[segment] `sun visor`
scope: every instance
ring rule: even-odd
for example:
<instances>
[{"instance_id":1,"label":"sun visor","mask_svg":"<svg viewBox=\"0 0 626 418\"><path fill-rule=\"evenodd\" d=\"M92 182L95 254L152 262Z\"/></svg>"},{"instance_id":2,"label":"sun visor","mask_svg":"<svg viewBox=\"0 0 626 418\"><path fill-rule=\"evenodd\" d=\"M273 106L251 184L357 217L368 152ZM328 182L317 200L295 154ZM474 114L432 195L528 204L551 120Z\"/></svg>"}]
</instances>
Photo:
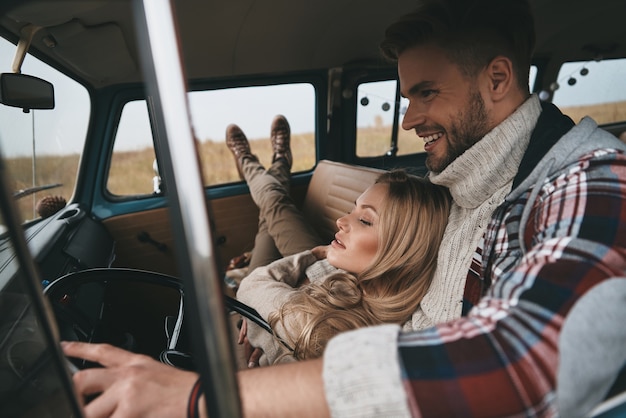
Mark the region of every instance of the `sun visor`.
<instances>
[{"instance_id":1,"label":"sun visor","mask_svg":"<svg viewBox=\"0 0 626 418\"><path fill-rule=\"evenodd\" d=\"M47 27L59 25L68 21L68 17L69 13L80 14L97 12L97 10L103 6L103 1L91 1L87 0L75 1L58 1L41 0L37 1L31 1L23 2L7 12L6 16L17 22L28 22L38 26Z\"/></svg>"},{"instance_id":2,"label":"sun visor","mask_svg":"<svg viewBox=\"0 0 626 418\"><path fill-rule=\"evenodd\" d=\"M108 81L128 76L137 70L136 64L130 53L122 32L119 26L113 23L108 23L96 26L87 27L77 20L74 20L64 24L46 28L50 35L45 42L58 57L87 78L101 82Z\"/></svg>"}]
</instances>

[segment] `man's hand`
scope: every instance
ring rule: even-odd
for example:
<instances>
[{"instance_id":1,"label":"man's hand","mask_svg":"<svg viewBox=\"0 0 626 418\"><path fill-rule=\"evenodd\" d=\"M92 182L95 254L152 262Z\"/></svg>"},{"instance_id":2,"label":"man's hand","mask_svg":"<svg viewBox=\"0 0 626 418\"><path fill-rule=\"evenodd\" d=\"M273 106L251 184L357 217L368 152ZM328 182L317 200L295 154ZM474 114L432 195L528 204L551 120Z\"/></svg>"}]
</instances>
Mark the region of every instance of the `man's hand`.
<instances>
[{"instance_id":1,"label":"man's hand","mask_svg":"<svg viewBox=\"0 0 626 418\"><path fill-rule=\"evenodd\" d=\"M84 397L98 395L84 407L86 418L117 416L122 417L160 417L167 418L186 417L186 408L191 389L198 376L194 373L180 370L161 363L147 356L135 354L106 344L92 344L76 342L63 342L62 347L65 354L69 357L79 358L98 363L104 367L81 370L74 374L73 381L78 393ZM200 409L205 412L204 401L200 400Z\"/></svg>"},{"instance_id":2,"label":"man's hand","mask_svg":"<svg viewBox=\"0 0 626 418\"><path fill-rule=\"evenodd\" d=\"M70 357L80 358L99 363L105 367L82 370L74 374L74 385L81 396L100 395L85 406L86 418L111 417L185 418L187 405L191 389L198 377L195 373L179 370L161 363L147 356L135 354L106 344L92 344L76 342L61 343L65 354ZM322 359L247 370L238 374L239 388L244 416L249 418L270 416L327 417L329 413L323 390L322 373ZM200 416L206 417L205 399L200 399Z\"/></svg>"}]
</instances>

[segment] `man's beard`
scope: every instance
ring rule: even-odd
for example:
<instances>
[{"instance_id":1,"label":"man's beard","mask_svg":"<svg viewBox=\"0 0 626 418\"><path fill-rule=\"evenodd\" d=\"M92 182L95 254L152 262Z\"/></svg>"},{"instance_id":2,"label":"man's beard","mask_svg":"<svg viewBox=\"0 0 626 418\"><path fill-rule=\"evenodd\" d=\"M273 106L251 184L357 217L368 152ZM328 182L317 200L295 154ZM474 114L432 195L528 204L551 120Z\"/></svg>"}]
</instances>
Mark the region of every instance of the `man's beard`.
<instances>
[{"instance_id":1,"label":"man's beard","mask_svg":"<svg viewBox=\"0 0 626 418\"><path fill-rule=\"evenodd\" d=\"M472 89L467 105L456 115L447 130L445 139L448 145L446 154L436 160L434 155L429 155L426 160L426 165L429 170L436 173L443 171L449 164L484 137L491 129L488 122L489 118L481 95L476 89Z\"/></svg>"}]
</instances>

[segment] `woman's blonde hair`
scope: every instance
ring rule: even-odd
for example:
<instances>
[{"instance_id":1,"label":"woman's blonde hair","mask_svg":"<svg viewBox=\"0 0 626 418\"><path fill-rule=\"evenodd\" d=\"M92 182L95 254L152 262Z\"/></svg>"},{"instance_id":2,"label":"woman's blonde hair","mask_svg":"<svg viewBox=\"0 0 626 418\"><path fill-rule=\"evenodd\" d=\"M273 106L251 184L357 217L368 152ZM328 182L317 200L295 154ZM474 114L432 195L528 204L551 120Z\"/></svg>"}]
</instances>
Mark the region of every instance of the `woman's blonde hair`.
<instances>
[{"instance_id":1,"label":"woman's blonde hair","mask_svg":"<svg viewBox=\"0 0 626 418\"><path fill-rule=\"evenodd\" d=\"M410 319L429 287L435 271L438 250L447 222L451 200L447 189L434 185L427 180L407 173L401 169L383 173L375 183L388 185L387 195L379 212L379 223L378 249L372 264L358 275L341 272L334 274L321 283L305 285L277 312L270 316L269 321L273 329L280 321L286 330L294 330L283 338L294 350L294 356L299 359L320 357L328 340L338 333L356 328L383 323L403 323ZM301 329L292 328L291 323L307 324Z\"/></svg>"}]
</instances>

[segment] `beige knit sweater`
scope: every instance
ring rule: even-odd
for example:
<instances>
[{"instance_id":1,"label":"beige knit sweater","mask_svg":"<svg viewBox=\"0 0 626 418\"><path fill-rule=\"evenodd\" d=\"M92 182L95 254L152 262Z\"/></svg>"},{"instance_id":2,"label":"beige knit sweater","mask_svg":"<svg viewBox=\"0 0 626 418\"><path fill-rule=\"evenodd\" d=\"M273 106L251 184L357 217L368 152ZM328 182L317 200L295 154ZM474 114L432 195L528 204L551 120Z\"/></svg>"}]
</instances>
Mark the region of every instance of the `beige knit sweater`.
<instances>
[{"instance_id":1,"label":"beige knit sweater","mask_svg":"<svg viewBox=\"0 0 626 418\"><path fill-rule=\"evenodd\" d=\"M449 188L453 201L448 223L438 255L437 267L430 289L423 299L420 306L412 317L411 323L404 326L403 330L419 330L460 317L465 283L472 257L477 247L482 245L482 237L491 216L496 207L502 203L506 195L511 189L512 182L541 110L540 102L536 96L532 96L510 116L471 148L455 160L443 171L437 174L431 173L430 178L432 182Z\"/></svg>"},{"instance_id":2,"label":"beige knit sweater","mask_svg":"<svg viewBox=\"0 0 626 418\"><path fill-rule=\"evenodd\" d=\"M262 266L255 269L242 281L237 292L237 299L255 309L267 321L272 313L278 312L285 303L298 291L297 286L305 276L312 283L319 283L327 279L330 275L340 271L332 266L325 260L318 261L311 251L304 251L275 261L266 266ZM268 332L248 320L247 336L252 346L261 348L264 352L259 361L260 366L296 361L289 350ZM284 339L289 334L298 334L305 324L292 319L287 325L279 321L274 328L275 334ZM282 327L289 325L288 329Z\"/></svg>"}]
</instances>

